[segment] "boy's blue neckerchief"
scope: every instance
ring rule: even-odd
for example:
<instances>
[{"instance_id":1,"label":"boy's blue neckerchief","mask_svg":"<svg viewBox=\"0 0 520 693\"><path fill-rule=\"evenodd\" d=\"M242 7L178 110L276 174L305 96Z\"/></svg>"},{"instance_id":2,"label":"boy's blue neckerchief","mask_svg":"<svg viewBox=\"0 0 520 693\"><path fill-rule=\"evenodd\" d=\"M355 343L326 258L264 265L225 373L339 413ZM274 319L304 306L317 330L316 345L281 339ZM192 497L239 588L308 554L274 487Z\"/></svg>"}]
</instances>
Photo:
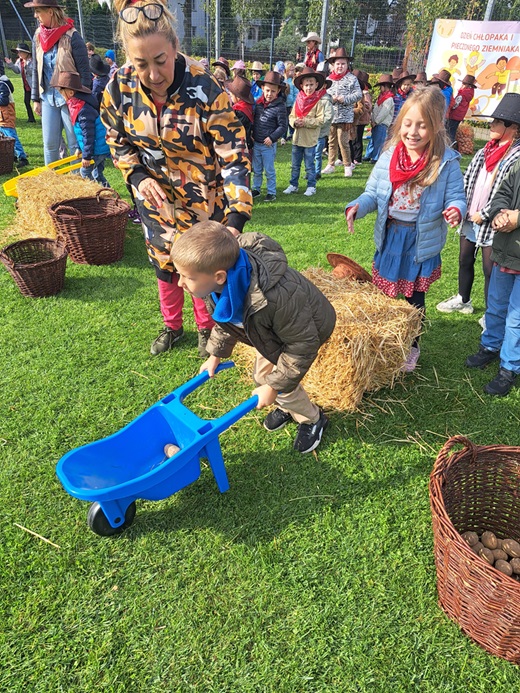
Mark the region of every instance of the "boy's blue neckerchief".
<instances>
[{"instance_id":1,"label":"boy's blue neckerchief","mask_svg":"<svg viewBox=\"0 0 520 693\"><path fill-rule=\"evenodd\" d=\"M245 250L240 249L240 253L236 262L227 272L227 279L220 295L213 292L212 297L216 304L212 317L217 322L225 323L229 322L237 324L243 322L243 311L245 298L249 289L252 267Z\"/></svg>"}]
</instances>

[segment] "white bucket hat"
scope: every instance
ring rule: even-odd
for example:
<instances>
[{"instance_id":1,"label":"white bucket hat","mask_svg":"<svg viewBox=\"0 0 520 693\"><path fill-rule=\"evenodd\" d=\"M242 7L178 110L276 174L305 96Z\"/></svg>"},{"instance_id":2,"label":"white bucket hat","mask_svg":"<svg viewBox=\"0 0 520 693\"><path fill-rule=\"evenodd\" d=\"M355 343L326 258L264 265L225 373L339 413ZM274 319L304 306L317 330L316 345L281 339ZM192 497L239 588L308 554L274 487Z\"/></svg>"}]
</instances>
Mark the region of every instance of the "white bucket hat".
<instances>
[{"instance_id":1,"label":"white bucket hat","mask_svg":"<svg viewBox=\"0 0 520 693\"><path fill-rule=\"evenodd\" d=\"M315 32L310 32L307 36L302 38L302 42L305 43L308 41L315 41L321 44L321 39L319 35Z\"/></svg>"}]
</instances>

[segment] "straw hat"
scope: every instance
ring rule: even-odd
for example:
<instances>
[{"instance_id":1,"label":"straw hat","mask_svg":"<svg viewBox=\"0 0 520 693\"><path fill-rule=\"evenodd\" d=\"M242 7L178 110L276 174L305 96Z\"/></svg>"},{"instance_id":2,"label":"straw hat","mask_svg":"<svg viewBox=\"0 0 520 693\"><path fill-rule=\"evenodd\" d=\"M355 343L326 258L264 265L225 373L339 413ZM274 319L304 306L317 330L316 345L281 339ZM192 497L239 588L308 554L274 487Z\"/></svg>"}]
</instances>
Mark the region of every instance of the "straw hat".
<instances>
[{"instance_id":1,"label":"straw hat","mask_svg":"<svg viewBox=\"0 0 520 693\"><path fill-rule=\"evenodd\" d=\"M440 82L447 86L451 86L450 80L451 78L451 73L444 69L437 73L433 74L432 79L429 81L433 84Z\"/></svg>"},{"instance_id":2,"label":"straw hat","mask_svg":"<svg viewBox=\"0 0 520 693\"><path fill-rule=\"evenodd\" d=\"M294 79L293 83L296 88L301 89L301 83L303 79L307 78L312 77L316 79L318 83L318 89L320 89L324 86L325 82L325 77L321 72L316 72L310 68L306 66L298 76Z\"/></svg>"},{"instance_id":3,"label":"straw hat","mask_svg":"<svg viewBox=\"0 0 520 693\"><path fill-rule=\"evenodd\" d=\"M384 73L386 74L381 74L381 75L378 81L375 86L377 86L388 85L393 86L393 80L391 75Z\"/></svg>"},{"instance_id":4,"label":"straw hat","mask_svg":"<svg viewBox=\"0 0 520 693\"><path fill-rule=\"evenodd\" d=\"M416 77L416 74L411 74L407 71L405 70L403 71L402 71L398 79L396 79L394 83L397 89L398 87L399 89L400 84L407 79L410 79L413 83L413 81Z\"/></svg>"},{"instance_id":5,"label":"straw hat","mask_svg":"<svg viewBox=\"0 0 520 693\"><path fill-rule=\"evenodd\" d=\"M51 87L59 88L64 88L79 92L90 94L91 90L83 85L79 74L75 72L71 72L61 71L58 76L53 78L50 84Z\"/></svg>"},{"instance_id":6,"label":"straw hat","mask_svg":"<svg viewBox=\"0 0 520 693\"><path fill-rule=\"evenodd\" d=\"M251 70L253 72L265 72L263 65L260 61L254 61L252 65Z\"/></svg>"},{"instance_id":7,"label":"straw hat","mask_svg":"<svg viewBox=\"0 0 520 693\"><path fill-rule=\"evenodd\" d=\"M219 66L223 68L228 76L229 78L230 74L230 71L229 62L226 58L222 57L219 57L216 61L212 63L212 66Z\"/></svg>"},{"instance_id":8,"label":"straw hat","mask_svg":"<svg viewBox=\"0 0 520 693\"><path fill-rule=\"evenodd\" d=\"M335 253L330 253L326 255L328 263L334 268L332 275L338 278L345 278L365 282L372 282L372 277L364 268L346 256Z\"/></svg>"},{"instance_id":9,"label":"straw hat","mask_svg":"<svg viewBox=\"0 0 520 693\"><path fill-rule=\"evenodd\" d=\"M226 82L226 89L240 100L250 104L254 104L254 99L251 93L251 84L247 79L241 76L237 75L234 80Z\"/></svg>"},{"instance_id":10,"label":"straw hat","mask_svg":"<svg viewBox=\"0 0 520 693\"><path fill-rule=\"evenodd\" d=\"M241 70L245 70L246 68L245 64L243 60L237 60L230 69L232 70L236 70L240 69Z\"/></svg>"},{"instance_id":11,"label":"straw hat","mask_svg":"<svg viewBox=\"0 0 520 693\"><path fill-rule=\"evenodd\" d=\"M32 1L24 4L24 7L38 8L49 7L58 7L63 8L66 6L58 4L57 0L32 0Z\"/></svg>"},{"instance_id":12,"label":"straw hat","mask_svg":"<svg viewBox=\"0 0 520 693\"><path fill-rule=\"evenodd\" d=\"M318 43L319 45L322 42L320 36L315 32L310 32L306 37L302 37L302 43L306 43L308 41L314 41Z\"/></svg>"},{"instance_id":13,"label":"straw hat","mask_svg":"<svg viewBox=\"0 0 520 693\"><path fill-rule=\"evenodd\" d=\"M256 80L256 84L260 86L267 84L271 84L280 87L283 81L283 77L278 72L272 71L268 71L263 79L259 80Z\"/></svg>"}]
</instances>

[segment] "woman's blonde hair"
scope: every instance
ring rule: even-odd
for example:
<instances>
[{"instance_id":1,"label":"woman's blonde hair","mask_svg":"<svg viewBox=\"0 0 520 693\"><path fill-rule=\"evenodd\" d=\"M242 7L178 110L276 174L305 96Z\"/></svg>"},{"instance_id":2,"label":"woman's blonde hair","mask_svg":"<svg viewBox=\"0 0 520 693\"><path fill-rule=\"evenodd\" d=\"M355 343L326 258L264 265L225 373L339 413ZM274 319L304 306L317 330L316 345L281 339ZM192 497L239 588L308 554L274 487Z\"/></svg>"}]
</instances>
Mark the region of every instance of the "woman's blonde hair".
<instances>
[{"instance_id":1,"label":"woman's blonde hair","mask_svg":"<svg viewBox=\"0 0 520 693\"><path fill-rule=\"evenodd\" d=\"M128 54L127 46L130 39L141 38L156 34L161 34L170 42L176 52L179 48L179 43L176 31L176 20L169 10L166 3L161 0L153 0L154 4L159 4L163 6L163 12L161 16L158 20L151 20L146 17L143 12L139 12L136 22L129 24L120 18L118 19L117 38L122 45L125 52ZM150 4L150 0L140 0L137 2L131 2L131 0L114 0L114 9L118 15L120 11L129 6L140 7Z\"/></svg>"},{"instance_id":2,"label":"woman's blonde hair","mask_svg":"<svg viewBox=\"0 0 520 693\"><path fill-rule=\"evenodd\" d=\"M431 137L427 154L425 167L410 181L410 193L413 198L413 192L416 186L426 187L432 184L436 179L448 142L447 136L444 124L444 112L446 104L446 100L440 89L434 86L419 86L405 101L390 131L390 137L384 149L397 145L401 140L401 128L403 120L410 109L416 106L419 110Z\"/></svg>"}]
</instances>

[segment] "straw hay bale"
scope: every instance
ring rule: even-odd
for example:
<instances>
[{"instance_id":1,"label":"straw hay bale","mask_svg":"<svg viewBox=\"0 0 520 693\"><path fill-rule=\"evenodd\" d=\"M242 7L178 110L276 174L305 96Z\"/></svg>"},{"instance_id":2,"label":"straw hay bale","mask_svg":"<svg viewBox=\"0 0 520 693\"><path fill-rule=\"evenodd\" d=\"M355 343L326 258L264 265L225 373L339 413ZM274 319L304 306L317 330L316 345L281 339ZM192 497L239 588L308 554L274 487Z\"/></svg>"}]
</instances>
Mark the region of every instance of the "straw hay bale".
<instances>
[{"instance_id":1,"label":"straw hay bale","mask_svg":"<svg viewBox=\"0 0 520 693\"><path fill-rule=\"evenodd\" d=\"M316 360L304 379L303 384L311 399L324 408L352 412L359 406L364 392L373 392L383 387L392 387L399 376L414 340L421 330L421 312L405 301L387 297L375 285L335 277L321 268L310 268L302 273L324 293L335 308L337 317L335 330L328 341L321 348ZM251 370L254 357L254 349L241 344L237 351L237 361Z\"/></svg>"},{"instance_id":2,"label":"straw hay bale","mask_svg":"<svg viewBox=\"0 0 520 693\"><path fill-rule=\"evenodd\" d=\"M49 169L35 176L20 179L17 184L18 194L16 225L22 232L22 238L41 236L55 238L56 232L47 208L55 203L69 199L95 196L101 188L96 182L83 179L80 175L66 174L59 174Z\"/></svg>"}]
</instances>

